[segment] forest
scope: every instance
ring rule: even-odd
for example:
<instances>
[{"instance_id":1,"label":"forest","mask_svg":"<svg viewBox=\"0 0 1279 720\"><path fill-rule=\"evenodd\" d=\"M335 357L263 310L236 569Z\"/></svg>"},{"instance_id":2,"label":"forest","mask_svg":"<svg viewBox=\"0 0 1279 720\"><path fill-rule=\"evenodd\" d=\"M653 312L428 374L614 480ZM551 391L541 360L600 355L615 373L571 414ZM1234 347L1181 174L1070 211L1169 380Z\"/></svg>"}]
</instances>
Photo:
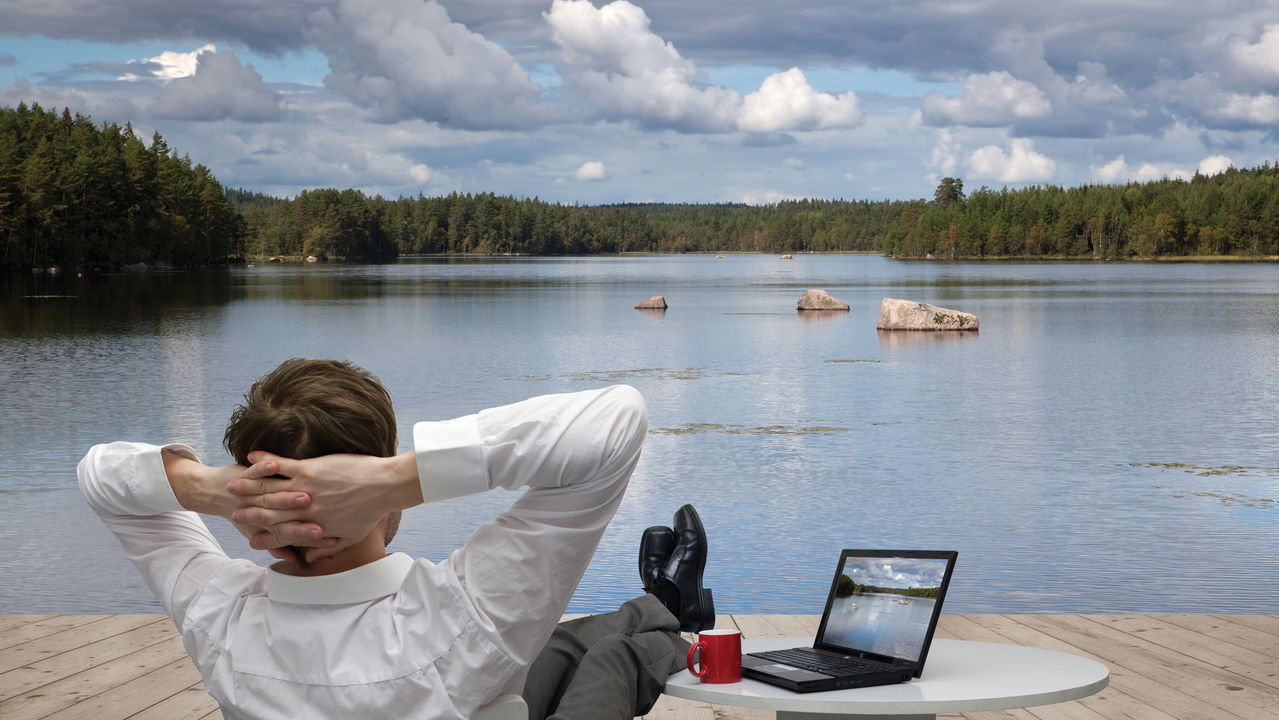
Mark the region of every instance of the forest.
<instances>
[{"instance_id":1,"label":"forest","mask_svg":"<svg viewBox=\"0 0 1279 720\"><path fill-rule=\"evenodd\" d=\"M87 117L64 110L60 113L22 104L15 108L0 108L0 269L67 267L94 269L137 264L181 266L223 263L237 254L237 243L244 233L243 220L207 167L177 154L157 132L147 144L134 135L131 125L95 124Z\"/></svg>"},{"instance_id":2,"label":"forest","mask_svg":"<svg viewBox=\"0 0 1279 720\"><path fill-rule=\"evenodd\" d=\"M891 588L875 586L867 584L856 584L849 575L841 574L838 578L835 589L834 596L840 598L847 597L857 594L894 594L911 597L936 598L940 592L940 587Z\"/></svg>"},{"instance_id":3,"label":"forest","mask_svg":"<svg viewBox=\"0 0 1279 720\"><path fill-rule=\"evenodd\" d=\"M208 169L168 146L158 132L145 144L128 125L96 124L66 109L59 113L26 104L0 110L0 268L183 266L235 262L277 256L377 262L417 254L501 254L568 255L634 252L879 252L898 258L971 259L1034 258L1089 259L1142 259L1201 256L1260 258L1279 256L1279 164L1230 170L1218 175L1118 185L1044 186L994 190L984 186L966 195L962 178L942 178L931 200L881 201L801 199L767 205L646 203L581 206L484 193L386 198L351 189L312 189L287 200L240 189L224 189Z\"/></svg>"}]
</instances>

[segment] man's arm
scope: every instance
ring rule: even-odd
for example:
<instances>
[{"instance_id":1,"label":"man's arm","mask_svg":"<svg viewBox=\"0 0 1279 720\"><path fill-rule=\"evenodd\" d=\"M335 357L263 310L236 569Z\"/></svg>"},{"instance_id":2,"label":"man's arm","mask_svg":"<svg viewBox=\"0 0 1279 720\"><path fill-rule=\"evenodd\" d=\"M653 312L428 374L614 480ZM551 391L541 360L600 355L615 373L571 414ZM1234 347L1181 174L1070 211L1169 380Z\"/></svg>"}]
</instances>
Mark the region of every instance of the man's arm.
<instances>
[{"instance_id":1,"label":"man's arm","mask_svg":"<svg viewBox=\"0 0 1279 720\"><path fill-rule=\"evenodd\" d=\"M227 481L247 474L245 469L235 465L218 468L203 465L192 449L184 445L157 446L139 443L117 442L93 446L77 466L78 483L89 505L117 537L125 551L168 613L179 611L207 577L227 557L196 513L229 517L244 501L225 492ZM292 504L310 501L304 494L290 493L269 496L265 501L277 504ZM319 539L319 527L306 525L297 531Z\"/></svg>"},{"instance_id":2,"label":"man's arm","mask_svg":"<svg viewBox=\"0 0 1279 720\"><path fill-rule=\"evenodd\" d=\"M170 446L164 452L157 446L138 443L118 442L92 447L77 466L79 485L88 504L116 536L125 553L138 569L165 610L173 614L185 606L184 598L175 597L179 582L190 591L217 568L211 563L204 563L201 577L182 577L194 558L205 556L226 560L226 555L197 514L182 507L167 470L173 469L175 482L189 502L216 513L218 508L202 476L192 471L192 465L199 465L194 452L184 446Z\"/></svg>"}]
</instances>

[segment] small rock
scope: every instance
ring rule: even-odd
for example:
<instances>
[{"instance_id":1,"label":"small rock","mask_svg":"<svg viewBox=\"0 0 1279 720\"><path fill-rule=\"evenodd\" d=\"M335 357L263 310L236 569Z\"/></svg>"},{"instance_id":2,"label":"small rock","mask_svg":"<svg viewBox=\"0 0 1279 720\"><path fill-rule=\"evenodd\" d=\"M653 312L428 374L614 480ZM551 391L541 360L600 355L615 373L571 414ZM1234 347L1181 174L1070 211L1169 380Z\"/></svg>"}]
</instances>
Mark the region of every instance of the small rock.
<instances>
[{"instance_id":1,"label":"small rock","mask_svg":"<svg viewBox=\"0 0 1279 720\"><path fill-rule=\"evenodd\" d=\"M280 256L275 256L273 257L269 257L268 260L269 263L284 263L284 258Z\"/></svg>"},{"instance_id":2,"label":"small rock","mask_svg":"<svg viewBox=\"0 0 1279 720\"><path fill-rule=\"evenodd\" d=\"M668 308L668 306L663 296L654 296L635 306L636 309L653 309L664 310Z\"/></svg>"},{"instance_id":3,"label":"small rock","mask_svg":"<svg viewBox=\"0 0 1279 720\"><path fill-rule=\"evenodd\" d=\"M782 254L779 259L785 260L789 260L793 259L793 256L789 254Z\"/></svg>"},{"instance_id":4,"label":"small rock","mask_svg":"<svg viewBox=\"0 0 1279 720\"><path fill-rule=\"evenodd\" d=\"M798 300L797 309L801 311L849 311L851 306L838 300L822 289L810 289Z\"/></svg>"},{"instance_id":5,"label":"small rock","mask_svg":"<svg viewBox=\"0 0 1279 720\"><path fill-rule=\"evenodd\" d=\"M148 266L144 263L140 262L123 266L122 270L130 272L144 272L148 270Z\"/></svg>"},{"instance_id":6,"label":"small rock","mask_svg":"<svg viewBox=\"0 0 1279 720\"><path fill-rule=\"evenodd\" d=\"M975 331L979 329L979 320L975 315L914 301L884 298L878 315L877 328L881 330L921 330L925 331L944 330Z\"/></svg>"},{"instance_id":7,"label":"small rock","mask_svg":"<svg viewBox=\"0 0 1279 720\"><path fill-rule=\"evenodd\" d=\"M319 258L313 255L309 255L304 259L308 263L315 263L319 261Z\"/></svg>"}]
</instances>

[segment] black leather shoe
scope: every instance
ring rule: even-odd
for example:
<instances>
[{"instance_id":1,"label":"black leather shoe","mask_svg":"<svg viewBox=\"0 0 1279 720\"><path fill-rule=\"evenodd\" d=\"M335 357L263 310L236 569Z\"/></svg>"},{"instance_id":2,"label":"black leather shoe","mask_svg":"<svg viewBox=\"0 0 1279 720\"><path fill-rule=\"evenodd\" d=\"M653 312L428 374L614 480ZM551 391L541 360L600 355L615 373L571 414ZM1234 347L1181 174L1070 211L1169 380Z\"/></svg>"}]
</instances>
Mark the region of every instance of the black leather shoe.
<instances>
[{"instance_id":1,"label":"black leather shoe","mask_svg":"<svg viewBox=\"0 0 1279 720\"><path fill-rule=\"evenodd\" d=\"M675 514L673 524L675 546L668 561L661 574L663 579L678 592L679 602L678 612L673 611L679 620L682 632L697 632L714 627L715 617L711 590L703 588L702 580L707 554L707 545L704 528L696 511L691 505L684 505Z\"/></svg>"},{"instance_id":2,"label":"black leather shoe","mask_svg":"<svg viewBox=\"0 0 1279 720\"><path fill-rule=\"evenodd\" d=\"M656 594L662 571L667 564L676 544L673 530L666 526L654 526L646 529L641 536L638 559L640 575L645 592Z\"/></svg>"}]
</instances>

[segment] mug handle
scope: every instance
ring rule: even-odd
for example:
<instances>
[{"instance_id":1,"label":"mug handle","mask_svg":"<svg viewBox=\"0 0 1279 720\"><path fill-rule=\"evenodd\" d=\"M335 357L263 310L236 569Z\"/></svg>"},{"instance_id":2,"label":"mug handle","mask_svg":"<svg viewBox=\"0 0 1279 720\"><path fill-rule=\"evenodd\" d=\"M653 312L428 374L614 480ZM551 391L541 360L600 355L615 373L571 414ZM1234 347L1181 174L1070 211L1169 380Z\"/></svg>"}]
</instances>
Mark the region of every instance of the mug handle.
<instances>
[{"instance_id":1,"label":"mug handle","mask_svg":"<svg viewBox=\"0 0 1279 720\"><path fill-rule=\"evenodd\" d=\"M706 641L699 641L690 646L687 655L687 666L691 674L699 678L703 677L707 674L708 669L703 661L698 671L698 666L695 660L695 654L699 649L705 650L707 646Z\"/></svg>"}]
</instances>

